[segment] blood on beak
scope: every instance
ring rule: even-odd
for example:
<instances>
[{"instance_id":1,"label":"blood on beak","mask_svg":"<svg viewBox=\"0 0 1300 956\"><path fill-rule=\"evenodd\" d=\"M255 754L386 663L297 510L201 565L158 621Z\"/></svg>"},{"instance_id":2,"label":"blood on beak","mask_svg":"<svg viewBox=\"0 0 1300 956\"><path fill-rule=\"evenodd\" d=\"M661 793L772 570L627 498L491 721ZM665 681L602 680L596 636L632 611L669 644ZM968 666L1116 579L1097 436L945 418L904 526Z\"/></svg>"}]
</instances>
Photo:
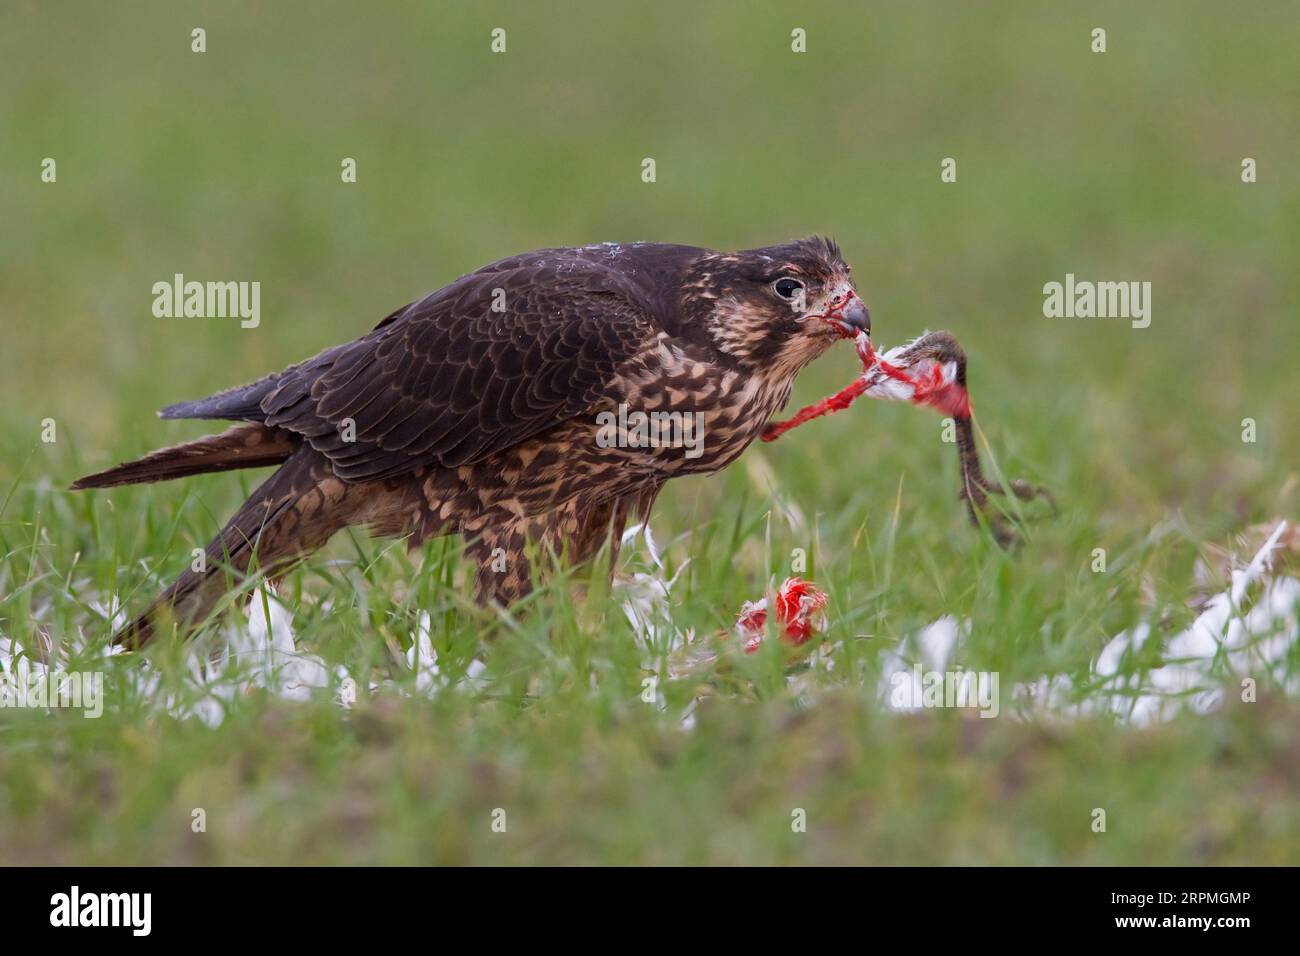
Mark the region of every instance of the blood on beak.
<instances>
[{"instance_id":1,"label":"blood on beak","mask_svg":"<svg viewBox=\"0 0 1300 956\"><path fill-rule=\"evenodd\" d=\"M850 293L849 301L839 310L836 318L850 336L855 335L859 332L870 334L870 313L864 302L855 294Z\"/></svg>"}]
</instances>

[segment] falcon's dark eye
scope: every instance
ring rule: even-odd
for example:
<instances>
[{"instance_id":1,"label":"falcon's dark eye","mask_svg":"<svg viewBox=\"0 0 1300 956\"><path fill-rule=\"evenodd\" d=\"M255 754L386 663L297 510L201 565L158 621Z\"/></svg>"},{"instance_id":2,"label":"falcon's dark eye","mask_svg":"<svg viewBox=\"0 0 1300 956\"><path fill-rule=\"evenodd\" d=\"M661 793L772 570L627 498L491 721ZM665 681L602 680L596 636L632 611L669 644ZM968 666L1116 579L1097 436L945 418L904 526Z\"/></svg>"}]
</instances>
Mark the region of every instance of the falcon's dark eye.
<instances>
[{"instance_id":1,"label":"falcon's dark eye","mask_svg":"<svg viewBox=\"0 0 1300 956\"><path fill-rule=\"evenodd\" d=\"M776 280L773 284L773 289L777 295L784 299L790 300L794 298L798 293L804 289L803 283L797 280L788 277L784 277Z\"/></svg>"}]
</instances>

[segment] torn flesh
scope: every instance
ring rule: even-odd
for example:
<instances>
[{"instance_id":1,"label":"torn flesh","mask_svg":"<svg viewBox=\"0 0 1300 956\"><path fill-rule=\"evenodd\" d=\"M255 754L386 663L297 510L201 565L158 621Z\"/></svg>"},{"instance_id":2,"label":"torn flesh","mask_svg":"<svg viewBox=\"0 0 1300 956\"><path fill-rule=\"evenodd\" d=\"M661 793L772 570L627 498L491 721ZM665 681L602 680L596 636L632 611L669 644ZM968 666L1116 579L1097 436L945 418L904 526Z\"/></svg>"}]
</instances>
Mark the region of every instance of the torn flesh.
<instances>
[{"instance_id":1,"label":"torn flesh","mask_svg":"<svg viewBox=\"0 0 1300 956\"><path fill-rule=\"evenodd\" d=\"M886 400L909 401L919 405L928 405L955 419L969 419L971 415L970 399L964 381L963 359L959 351L950 357L931 353L922 347L934 336L947 333L925 333L906 345L897 346L882 354L875 351L867 333L859 332L855 338L855 347L863 366L863 372L853 383L831 396L802 409L790 420L768 424L762 435L764 442L773 441L792 428L818 417L845 409L861 396Z\"/></svg>"},{"instance_id":2,"label":"torn flesh","mask_svg":"<svg viewBox=\"0 0 1300 956\"><path fill-rule=\"evenodd\" d=\"M815 633L824 629L825 623L821 613L827 604L827 594L814 584L797 577L788 577L775 593L776 618L781 638L792 645L802 645ZM742 606L734 628L735 633L744 640L746 653L757 652L767 628L768 597L747 603Z\"/></svg>"}]
</instances>

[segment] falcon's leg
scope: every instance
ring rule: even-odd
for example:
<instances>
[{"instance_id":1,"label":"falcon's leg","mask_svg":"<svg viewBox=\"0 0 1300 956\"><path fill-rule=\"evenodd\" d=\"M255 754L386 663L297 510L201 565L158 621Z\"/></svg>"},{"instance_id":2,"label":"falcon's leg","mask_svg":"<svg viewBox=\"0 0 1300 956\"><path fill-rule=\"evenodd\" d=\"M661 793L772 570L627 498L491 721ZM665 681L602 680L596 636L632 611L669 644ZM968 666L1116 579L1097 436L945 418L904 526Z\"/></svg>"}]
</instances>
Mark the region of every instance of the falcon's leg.
<instances>
[{"instance_id":1,"label":"falcon's leg","mask_svg":"<svg viewBox=\"0 0 1300 956\"><path fill-rule=\"evenodd\" d=\"M656 485L642 492L590 503L575 498L553 512L527 518L498 515L496 522L485 522L483 530L476 535L467 527L466 557L475 564L475 597L480 603L487 604L495 601L504 607L524 597L532 590L532 570L527 551L530 543L543 553L565 558L574 565L590 560L608 540L610 548L610 576L614 570L623 533L630 515L634 511L646 518L660 487Z\"/></svg>"},{"instance_id":2,"label":"falcon's leg","mask_svg":"<svg viewBox=\"0 0 1300 956\"><path fill-rule=\"evenodd\" d=\"M541 519L536 519L530 533L556 554L566 554L571 562L578 563L590 560L608 540L610 551L609 573L612 579L628 519L635 515L639 521L646 521L663 483L653 483L636 492L592 504L583 504L576 501Z\"/></svg>"},{"instance_id":3,"label":"falcon's leg","mask_svg":"<svg viewBox=\"0 0 1300 956\"><path fill-rule=\"evenodd\" d=\"M531 565L526 552L526 520L507 512L486 513L481 519L468 523L463 530L466 540L464 548L465 559L475 567L474 588L476 601L485 606L494 602L505 608L527 595L531 589Z\"/></svg>"}]
</instances>

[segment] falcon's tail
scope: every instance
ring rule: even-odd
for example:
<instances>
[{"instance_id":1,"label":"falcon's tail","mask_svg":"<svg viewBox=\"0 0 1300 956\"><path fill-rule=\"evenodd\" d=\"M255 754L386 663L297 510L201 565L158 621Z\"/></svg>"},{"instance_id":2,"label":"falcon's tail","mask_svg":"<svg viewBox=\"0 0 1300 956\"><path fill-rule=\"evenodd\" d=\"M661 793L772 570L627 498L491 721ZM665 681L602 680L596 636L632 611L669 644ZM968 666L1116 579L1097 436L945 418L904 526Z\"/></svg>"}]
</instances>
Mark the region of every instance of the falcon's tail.
<instances>
[{"instance_id":1,"label":"falcon's tail","mask_svg":"<svg viewBox=\"0 0 1300 956\"><path fill-rule=\"evenodd\" d=\"M190 568L157 597L147 610L114 636L114 644L137 650L152 638L162 616L171 618L184 636L204 622L218 606L224 595L239 583L251 567L259 575L270 577L284 573L289 566L322 546L336 532L348 523L348 511L342 504L348 489L333 477L325 460L308 447L302 447L254 492Z\"/></svg>"},{"instance_id":2,"label":"falcon's tail","mask_svg":"<svg viewBox=\"0 0 1300 956\"><path fill-rule=\"evenodd\" d=\"M244 424L230 428L224 432L155 451L139 459L77 480L70 487L75 490L168 480L197 474L281 464L298 448L299 440L289 432L257 424Z\"/></svg>"}]
</instances>

